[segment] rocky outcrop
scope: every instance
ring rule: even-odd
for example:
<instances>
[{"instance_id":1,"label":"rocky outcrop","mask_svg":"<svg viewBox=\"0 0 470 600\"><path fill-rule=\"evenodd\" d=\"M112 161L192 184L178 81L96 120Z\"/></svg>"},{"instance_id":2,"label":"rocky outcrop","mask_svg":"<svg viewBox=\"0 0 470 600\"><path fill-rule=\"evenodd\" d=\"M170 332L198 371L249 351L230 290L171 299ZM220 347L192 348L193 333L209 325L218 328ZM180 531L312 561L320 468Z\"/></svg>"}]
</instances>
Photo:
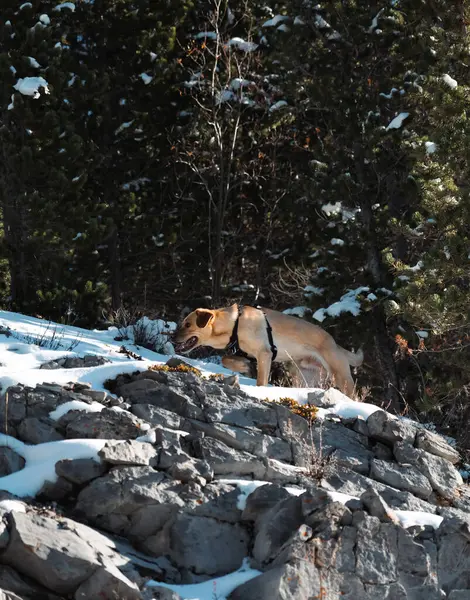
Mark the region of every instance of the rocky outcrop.
<instances>
[{"instance_id":1,"label":"rocky outcrop","mask_svg":"<svg viewBox=\"0 0 470 600\"><path fill-rule=\"evenodd\" d=\"M53 480L44 485L36 501L20 500L5 492L0 499L0 585L5 598L63 598L178 599L178 595L165 588L146 586L148 579L169 584L199 583L237 570L246 556L261 574L231 591L230 600L381 599L456 599L470 597L470 493L456 467L459 453L440 436L379 410L366 419L342 419L334 415L310 423L281 404L249 398L232 380L207 381L190 372L157 370L118 377L113 386L114 395L98 394L82 385L11 387L2 419L6 432L29 444L78 439L104 439L94 458L57 459ZM7 478L25 468L24 460L12 447L0 450L0 475ZM311 400L322 407L330 401L328 394L314 393Z\"/></svg>"}]
</instances>

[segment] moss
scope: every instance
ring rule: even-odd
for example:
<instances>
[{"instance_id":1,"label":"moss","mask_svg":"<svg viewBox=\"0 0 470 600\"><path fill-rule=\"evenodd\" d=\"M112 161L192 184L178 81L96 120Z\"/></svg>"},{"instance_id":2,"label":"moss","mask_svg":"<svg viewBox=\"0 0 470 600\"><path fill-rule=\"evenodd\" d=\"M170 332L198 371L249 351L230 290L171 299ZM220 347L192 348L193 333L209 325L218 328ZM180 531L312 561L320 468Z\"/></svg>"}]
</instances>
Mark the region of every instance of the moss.
<instances>
[{"instance_id":1,"label":"moss","mask_svg":"<svg viewBox=\"0 0 470 600\"><path fill-rule=\"evenodd\" d=\"M266 399L266 401L284 406L296 414L311 422L315 420L318 412L318 407L310 404L301 404L292 398L288 397L284 397L277 400Z\"/></svg>"},{"instance_id":2,"label":"moss","mask_svg":"<svg viewBox=\"0 0 470 600\"><path fill-rule=\"evenodd\" d=\"M150 366L148 370L153 371L171 372L186 373L192 373L199 377L202 377L202 372L198 369L194 367L185 364L181 364L176 366L160 365L154 365Z\"/></svg>"}]
</instances>

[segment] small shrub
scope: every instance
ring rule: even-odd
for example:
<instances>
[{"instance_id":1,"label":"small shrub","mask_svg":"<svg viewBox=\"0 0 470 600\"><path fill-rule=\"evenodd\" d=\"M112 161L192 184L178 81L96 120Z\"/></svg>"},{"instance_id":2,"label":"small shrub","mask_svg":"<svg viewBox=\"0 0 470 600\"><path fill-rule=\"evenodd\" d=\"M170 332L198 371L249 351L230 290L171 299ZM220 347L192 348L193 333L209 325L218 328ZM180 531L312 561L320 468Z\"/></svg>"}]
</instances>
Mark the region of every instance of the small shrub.
<instances>
[{"instance_id":1,"label":"small shrub","mask_svg":"<svg viewBox=\"0 0 470 600\"><path fill-rule=\"evenodd\" d=\"M79 344L81 340L81 335L77 335L77 337L71 340L65 339L65 329L51 322L49 322L43 332L35 335L33 334L23 334L10 329L10 335L19 341L28 344L51 350L56 350L73 351Z\"/></svg>"},{"instance_id":2,"label":"small shrub","mask_svg":"<svg viewBox=\"0 0 470 600\"><path fill-rule=\"evenodd\" d=\"M224 381L225 377L223 374L218 374L214 373L205 378L207 379L207 380L219 383L221 383Z\"/></svg>"},{"instance_id":3,"label":"small shrub","mask_svg":"<svg viewBox=\"0 0 470 600\"><path fill-rule=\"evenodd\" d=\"M318 407L311 404L301 404L297 401L292 398L288 397L284 397L277 400L272 400L266 397L266 401L269 402L279 404L286 407L294 413L306 419L309 423L313 422L316 418L318 411Z\"/></svg>"},{"instance_id":4,"label":"small shrub","mask_svg":"<svg viewBox=\"0 0 470 600\"><path fill-rule=\"evenodd\" d=\"M153 371L171 372L188 373L192 373L199 377L202 377L202 372L198 369L189 365L181 364L176 366L162 365L154 365L150 366L148 370Z\"/></svg>"}]
</instances>

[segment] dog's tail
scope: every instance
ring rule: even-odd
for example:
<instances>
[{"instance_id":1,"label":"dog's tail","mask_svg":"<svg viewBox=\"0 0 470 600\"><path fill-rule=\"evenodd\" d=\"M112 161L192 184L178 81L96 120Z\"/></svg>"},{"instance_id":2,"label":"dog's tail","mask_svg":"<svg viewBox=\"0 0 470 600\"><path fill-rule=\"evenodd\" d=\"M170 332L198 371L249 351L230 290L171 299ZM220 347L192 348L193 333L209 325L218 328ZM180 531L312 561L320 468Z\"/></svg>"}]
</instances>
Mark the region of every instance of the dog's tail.
<instances>
[{"instance_id":1,"label":"dog's tail","mask_svg":"<svg viewBox=\"0 0 470 600\"><path fill-rule=\"evenodd\" d=\"M358 367L362 364L364 359L364 355L362 349L361 349L355 353L349 351L341 347L341 351L345 354L350 365L354 367Z\"/></svg>"}]
</instances>

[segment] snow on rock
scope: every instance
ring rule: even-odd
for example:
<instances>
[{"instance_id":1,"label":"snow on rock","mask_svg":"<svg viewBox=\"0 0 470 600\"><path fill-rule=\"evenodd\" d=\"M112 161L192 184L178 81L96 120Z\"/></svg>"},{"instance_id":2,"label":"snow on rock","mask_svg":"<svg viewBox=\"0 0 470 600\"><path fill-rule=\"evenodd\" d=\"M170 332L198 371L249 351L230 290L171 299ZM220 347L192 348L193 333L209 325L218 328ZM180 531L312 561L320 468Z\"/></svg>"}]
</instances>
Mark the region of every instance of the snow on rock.
<instances>
[{"instance_id":1,"label":"snow on rock","mask_svg":"<svg viewBox=\"0 0 470 600\"><path fill-rule=\"evenodd\" d=\"M288 105L286 101L282 100L280 100L275 103L269 108L269 112L273 112L278 110Z\"/></svg>"},{"instance_id":2,"label":"snow on rock","mask_svg":"<svg viewBox=\"0 0 470 600\"><path fill-rule=\"evenodd\" d=\"M310 285L306 285L308 286L305 286L303 292L304 292L304 296L309 297L316 295L320 296L325 292L324 288L320 288L315 286Z\"/></svg>"},{"instance_id":3,"label":"snow on rock","mask_svg":"<svg viewBox=\"0 0 470 600\"><path fill-rule=\"evenodd\" d=\"M194 39L211 39L216 40L217 38L217 34L216 32L208 31L201 31L194 36Z\"/></svg>"},{"instance_id":4,"label":"snow on rock","mask_svg":"<svg viewBox=\"0 0 470 600\"><path fill-rule=\"evenodd\" d=\"M322 206L322 211L328 216L337 214L341 214L342 206L341 202L337 202L333 204L332 203L328 203Z\"/></svg>"},{"instance_id":5,"label":"snow on rock","mask_svg":"<svg viewBox=\"0 0 470 600\"><path fill-rule=\"evenodd\" d=\"M45 94L49 94L50 93L47 81L42 77L27 77L23 78L20 78L17 82L13 87L19 92L24 95L30 96L37 100L40 96L40 90L43 89Z\"/></svg>"},{"instance_id":6,"label":"snow on rock","mask_svg":"<svg viewBox=\"0 0 470 600\"><path fill-rule=\"evenodd\" d=\"M39 18L39 21L44 25L50 25L50 17L46 14L41 14Z\"/></svg>"},{"instance_id":7,"label":"snow on rock","mask_svg":"<svg viewBox=\"0 0 470 600\"><path fill-rule=\"evenodd\" d=\"M306 316L308 314L312 312L310 308L306 306L296 306L298 307L289 308L284 310L283 313L287 315L296 316L302 318Z\"/></svg>"},{"instance_id":8,"label":"snow on rock","mask_svg":"<svg viewBox=\"0 0 470 600\"><path fill-rule=\"evenodd\" d=\"M374 31L378 26L378 22L379 18L383 13L385 9L383 7L375 16L372 21L370 26L368 30L369 33L373 33Z\"/></svg>"},{"instance_id":9,"label":"snow on rock","mask_svg":"<svg viewBox=\"0 0 470 600\"><path fill-rule=\"evenodd\" d=\"M442 81L452 89L454 89L459 86L458 85L457 81L447 74L444 74L442 77Z\"/></svg>"},{"instance_id":10,"label":"snow on rock","mask_svg":"<svg viewBox=\"0 0 470 600\"><path fill-rule=\"evenodd\" d=\"M11 97L11 101L7 108L7 110L13 110L14 108L14 94L12 94Z\"/></svg>"},{"instance_id":11,"label":"snow on rock","mask_svg":"<svg viewBox=\"0 0 470 600\"><path fill-rule=\"evenodd\" d=\"M443 520L442 516L421 511L415 511L399 510L395 509L391 513L396 516L400 523L405 529L410 527L419 526L432 526L435 530L439 528Z\"/></svg>"},{"instance_id":12,"label":"snow on rock","mask_svg":"<svg viewBox=\"0 0 470 600\"><path fill-rule=\"evenodd\" d=\"M28 60L31 67L36 68L42 68L41 66L34 57L27 57Z\"/></svg>"},{"instance_id":13,"label":"snow on rock","mask_svg":"<svg viewBox=\"0 0 470 600\"><path fill-rule=\"evenodd\" d=\"M287 16L279 14L268 20L263 23L262 27L274 27L285 21L291 19Z\"/></svg>"},{"instance_id":14,"label":"snow on rock","mask_svg":"<svg viewBox=\"0 0 470 600\"><path fill-rule=\"evenodd\" d=\"M73 13L75 10L75 4L71 2L65 2L55 6L53 9L55 11L60 11L66 8L72 11Z\"/></svg>"},{"instance_id":15,"label":"snow on rock","mask_svg":"<svg viewBox=\"0 0 470 600\"><path fill-rule=\"evenodd\" d=\"M230 88L233 90L238 90L242 88L249 87L247 86L253 85L254 82L247 80L243 78L237 77L232 80L230 84Z\"/></svg>"},{"instance_id":16,"label":"snow on rock","mask_svg":"<svg viewBox=\"0 0 470 600\"><path fill-rule=\"evenodd\" d=\"M392 129L400 129L405 119L409 117L409 113L405 112L402 112L393 119L386 128L386 132Z\"/></svg>"},{"instance_id":17,"label":"snow on rock","mask_svg":"<svg viewBox=\"0 0 470 600\"><path fill-rule=\"evenodd\" d=\"M76 439L64 440L33 445L28 445L8 435L0 434L0 447L6 447L10 448L25 459L26 463L23 469L0 478L1 489L9 492L19 497L35 496L43 486L46 481L55 482L57 478L54 465L59 461L65 459L91 458L98 461L98 452L105 444L107 440L97 439L86 439L82 440Z\"/></svg>"},{"instance_id":18,"label":"snow on rock","mask_svg":"<svg viewBox=\"0 0 470 600\"><path fill-rule=\"evenodd\" d=\"M363 286L354 290L350 290L342 296L340 300L334 303L327 308L318 309L313 315L313 317L321 323L327 316L336 317L343 313L348 312L357 317L360 313L360 304L358 297L361 293L370 291L367 286Z\"/></svg>"},{"instance_id":19,"label":"snow on rock","mask_svg":"<svg viewBox=\"0 0 470 600\"><path fill-rule=\"evenodd\" d=\"M61 4L59 4L52 9L53 10L62 10L65 8L67 8L73 12L75 12L75 4L72 2L64 2Z\"/></svg>"},{"instance_id":20,"label":"snow on rock","mask_svg":"<svg viewBox=\"0 0 470 600\"><path fill-rule=\"evenodd\" d=\"M258 44L250 41L246 41L239 37L235 37L230 39L227 45L230 47L234 47L239 49L245 52L253 52L258 48Z\"/></svg>"},{"instance_id":21,"label":"snow on rock","mask_svg":"<svg viewBox=\"0 0 470 600\"><path fill-rule=\"evenodd\" d=\"M145 85L148 85L153 80L153 76L151 76L146 73L141 73L140 76Z\"/></svg>"},{"instance_id":22,"label":"snow on rock","mask_svg":"<svg viewBox=\"0 0 470 600\"><path fill-rule=\"evenodd\" d=\"M55 421L59 420L63 416L69 412L72 411L97 412L101 412L104 408L103 404L97 402L87 403L82 401L76 400L71 400L73 401L66 402L62 404L57 408L49 413L49 417Z\"/></svg>"},{"instance_id":23,"label":"snow on rock","mask_svg":"<svg viewBox=\"0 0 470 600\"><path fill-rule=\"evenodd\" d=\"M0 510L8 512L8 513L13 511L17 512L26 513L26 504L22 502L15 500L2 500L0 503Z\"/></svg>"},{"instance_id":24,"label":"snow on rock","mask_svg":"<svg viewBox=\"0 0 470 600\"><path fill-rule=\"evenodd\" d=\"M202 583L182 585L171 585L152 580L147 582L147 586L152 587L160 586L176 592L182 600L214 600L215 597L218 600L225 600L231 593L236 588L246 582L260 575L260 571L250 568L248 558L243 563L241 568L236 571L223 576L206 581Z\"/></svg>"}]
</instances>

